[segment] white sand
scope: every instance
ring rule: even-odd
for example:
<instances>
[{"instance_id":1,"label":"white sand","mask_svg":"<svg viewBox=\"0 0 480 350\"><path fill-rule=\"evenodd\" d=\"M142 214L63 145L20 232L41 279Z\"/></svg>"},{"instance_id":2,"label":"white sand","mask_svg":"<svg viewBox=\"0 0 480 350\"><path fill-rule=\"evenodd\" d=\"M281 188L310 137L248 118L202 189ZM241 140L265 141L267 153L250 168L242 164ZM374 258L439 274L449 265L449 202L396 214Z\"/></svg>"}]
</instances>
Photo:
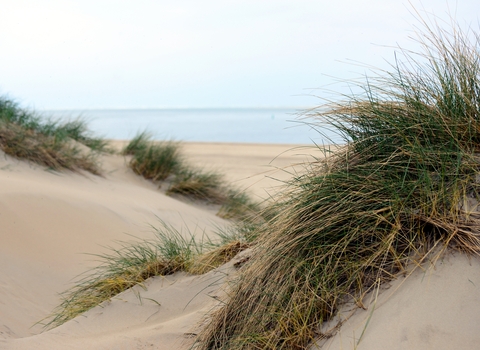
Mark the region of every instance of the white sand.
<instances>
[{"instance_id":1,"label":"white sand","mask_svg":"<svg viewBox=\"0 0 480 350\"><path fill-rule=\"evenodd\" d=\"M133 174L126 166L122 156L108 156L104 158L105 177L47 171L40 167L12 159L0 154L0 349L187 349L192 343L196 325L216 303L216 297L220 295L222 282L233 269L231 263L203 276L189 276L183 273L150 279L146 282L147 291L137 286L55 329L41 333L42 327L32 325L48 315L59 302L58 294L68 288L73 278L95 264L93 254L108 252L107 246L115 246L119 240L134 240L130 235L142 238L153 237L150 225L159 226L159 219L184 231L188 229L196 234L211 233L214 226L230 224L205 208L193 206L164 195L151 183ZM477 330L480 323L480 264L476 258L470 261L458 256L450 256L433 270L423 273L419 270L402 284L400 280L393 283L391 288L379 295L374 312L359 310L325 346L329 349L354 349L367 319L372 315L357 349L476 349L480 343ZM225 172L228 179L241 187L247 187L257 196L265 198L272 189L290 176L294 170L277 170L307 159L312 150L282 145L192 144L185 144L185 155L196 165Z\"/></svg>"},{"instance_id":2,"label":"white sand","mask_svg":"<svg viewBox=\"0 0 480 350\"><path fill-rule=\"evenodd\" d=\"M312 349L350 349L365 350L369 349L414 350L438 349L451 350L480 349L480 260L476 258L469 259L458 253L450 254L433 266L418 268L408 277L394 280L388 289L373 294L365 299L370 302L366 310L357 308L353 316L349 318L352 308L343 308L341 315L342 319L348 318L335 336L323 343L323 347L312 347Z\"/></svg>"}]
</instances>

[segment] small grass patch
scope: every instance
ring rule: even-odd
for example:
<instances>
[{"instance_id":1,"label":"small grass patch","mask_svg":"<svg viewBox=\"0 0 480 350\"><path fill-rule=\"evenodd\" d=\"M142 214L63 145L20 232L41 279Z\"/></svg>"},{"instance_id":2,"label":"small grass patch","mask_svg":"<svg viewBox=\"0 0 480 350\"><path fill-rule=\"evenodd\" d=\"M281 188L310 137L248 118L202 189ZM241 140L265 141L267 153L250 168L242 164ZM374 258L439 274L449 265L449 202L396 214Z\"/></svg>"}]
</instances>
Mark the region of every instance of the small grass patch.
<instances>
[{"instance_id":1,"label":"small grass patch","mask_svg":"<svg viewBox=\"0 0 480 350\"><path fill-rule=\"evenodd\" d=\"M51 316L42 321L46 329L56 327L68 321L102 303L109 300L118 294L136 285L140 285L150 277L169 275L179 271L185 271L196 274L205 273L234 257L239 252L247 247L247 243L242 239L236 231L218 231L218 240L214 241L207 239L203 236L200 241L195 238L195 234L189 232L185 234L162 222L159 228L152 227L155 234L155 239L130 243L122 242L120 248L111 249L111 253L96 256L101 264L80 277L70 289L62 293L62 302L53 312ZM207 257L203 257L206 251Z\"/></svg>"},{"instance_id":2,"label":"small grass patch","mask_svg":"<svg viewBox=\"0 0 480 350\"><path fill-rule=\"evenodd\" d=\"M251 228L245 223L239 223L239 224L225 228L217 228L216 233L219 239L219 241L209 245L205 252L197 256L192 262L188 270L189 273L196 274L204 274L232 260L236 255L252 246L254 241L251 235Z\"/></svg>"},{"instance_id":3,"label":"small grass patch","mask_svg":"<svg viewBox=\"0 0 480 350\"><path fill-rule=\"evenodd\" d=\"M0 97L0 148L8 155L21 159L25 159L50 168L56 170L68 169L73 171L84 170L99 176L100 172L96 160L96 152L106 151L107 141L94 137L89 133L85 122L79 119L61 124L61 123L44 119L32 112L21 108L13 101L4 97ZM82 147L88 147L86 152Z\"/></svg>"},{"instance_id":4,"label":"small grass patch","mask_svg":"<svg viewBox=\"0 0 480 350\"><path fill-rule=\"evenodd\" d=\"M188 271L193 274L203 274L208 272L228 262L234 258L237 254L251 246L249 244L240 240L235 240L225 244L197 257L193 262Z\"/></svg>"},{"instance_id":5,"label":"small grass patch","mask_svg":"<svg viewBox=\"0 0 480 350\"><path fill-rule=\"evenodd\" d=\"M175 177L172 182L166 194L179 194L216 204L220 204L224 202L226 198L225 192L223 186L224 179L220 174L213 172L208 172L190 167L185 167L185 166L175 173Z\"/></svg>"},{"instance_id":6,"label":"small grass patch","mask_svg":"<svg viewBox=\"0 0 480 350\"><path fill-rule=\"evenodd\" d=\"M98 137L94 137L88 128L86 121L81 119L77 119L57 124L55 130L50 133L57 138L63 138L65 141L69 138L74 140L84 145L89 148L93 151L97 152L112 153L113 151L109 148L107 140Z\"/></svg>"},{"instance_id":7,"label":"small grass patch","mask_svg":"<svg viewBox=\"0 0 480 350\"><path fill-rule=\"evenodd\" d=\"M129 165L132 170L137 174L142 176L145 178L156 182L165 180L170 175L175 172L182 162L179 151L179 144L173 141L150 143L148 146L142 145L143 140L137 140L138 142L134 145L129 144L126 149L128 149L133 155Z\"/></svg>"},{"instance_id":8,"label":"small grass patch","mask_svg":"<svg viewBox=\"0 0 480 350\"><path fill-rule=\"evenodd\" d=\"M151 144L151 141L152 135L146 131L142 132L138 133L127 145L122 151L123 156L124 155L135 155L136 153L140 153L145 151Z\"/></svg>"},{"instance_id":9,"label":"small grass patch","mask_svg":"<svg viewBox=\"0 0 480 350\"><path fill-rule=\"evenodd\" d=\"M259 214L261 208L260 204L252 200L250 196L245 192L228 185L221 174L214 172L207 172L200 169L196 169L189 167L184 168L177 172L166 194L178 194L199 200L214 204L220 204L221 206L217 215L226 219L232 219L238 221L263 222L264 220Z\"/></svg>"},{"instance_id":10,"label":"small grass patch","mask_svg":"<svg viewBox=\"0 0 480 350\"><path fill-rule=\"evenodd\" d=\"M133 171L147 179L160 183L168 178L170 183L166 192L169 196L175 194L212 204L222 205L218 214L221 218L240 220L251 220L257 222L263 220L258 215L260 205L252 200L247 193L234 188L225 181L224 176L214 171L206 171L202 169L193 167L187 163L181 153L181 144L171 141L152 141L150 133L144 131L135 136L123 150L121 154L132 156L129 165Z\"/></svg>"},{"instance_id":11,"label":"small grass patch","mask_svg":"<svg viewBox=\"0 0 480 350\"><path fill-rule=\"evenodd\" d=\"M53 328L66 322L135 285L140 284L147 279L154 276L172 274L178 271L186 270L194 256L202 252L202 244L196 241L193 234L184 235L173 227L162 223L161 228L153 228L156 236L154 240L137 242L133 244L125 242L121 243L121 247L117 249L112 249L110 254L98 255L100 265L92 270L87 272L86 276L78 280L73 287L62 294L63 301L54 311L49 321L44 326L48 328Z\"/></svg>"},{"instance_id":12,"label":"small grass patch","mask_svg":"<svg viewBox=\"0 0 480 350\"><path fill-rule=\"evenodd\" d=\"M262 208L260 203L253 201L249 195L243 191L229 187L226 191L227 195L219 211L218 216L227 219L234 219L238 221L251 224L264 222L266 217L265 212L261 210Z\"/></svg>"}]
</instances>

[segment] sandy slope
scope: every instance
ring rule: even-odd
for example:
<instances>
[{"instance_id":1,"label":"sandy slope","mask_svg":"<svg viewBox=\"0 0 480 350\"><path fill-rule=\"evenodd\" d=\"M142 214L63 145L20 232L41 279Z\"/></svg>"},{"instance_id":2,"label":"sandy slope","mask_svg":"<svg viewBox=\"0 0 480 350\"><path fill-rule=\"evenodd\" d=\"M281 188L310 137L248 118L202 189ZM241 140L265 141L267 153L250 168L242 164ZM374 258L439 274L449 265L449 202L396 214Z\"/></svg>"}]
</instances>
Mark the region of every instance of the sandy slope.
<instances>
[{"instance_id":1,"label":"sandy slope","mask_svg":"<svg viewBox=\"0 0 480 350\"><path fill-rule=\"evenodd\" d=\"M104 246L114 246L118 240L130 240L132 235L141 238L152 237L150 224L157 225L159 219L178 228L200 234L211 233L214 226L230 224L214 215L210 209L190 205L164 195L152 184L136 176L126 168L122 156L106 156L103 161L105 177L67 173L56 173L0 155L0 157L0 282L0 349L187 349L192 344L197 323L217 304L217 298L222 292L221 285L235 270L230 263L203 276L190 276L183 273L147 280L145 290L138 286L121 294L58 328L42 333L41 327L32 325L47 315L59 301L57 294L67 288L72 278L95 264L93 257L82 253L100 253L109 250ZM346 306L339 317L343 320L350 316L336 335L311 349L341 349L476 349L480 343L480 259L468 259L458 254L449 254L433 268L416 270L409 278L394 281L389 288L367 298L367 310L357 309L351 317L352 309ZM211 144L185 144L185 152L193 164L226 172L228 179L241 186L249 187L255 195L265 198L272 187L290 176L292 171L276 170L308 158L294 154L310 154L312 150L294 149L290 146ZM274 157L287 150L284 154L271 163Z\"/></svg>"},{"instance_id":2,"label":"sandy slope","mask_svg":"<svg viewBox=\"0 0 480 350\"><path fill-rule=\"evenodd\" d=\"M129 349L140 348L149 341L154 345L146 348L172 349L169 339L183 339L183 334L199 320L199 310L206 311L215 300L207 295L213 287L205 288L215 281L224 278L225 274L219 272L200 277L180 276L153 279L144 298L156 299L162 305L144 301L142 306L132 292L126 292L106 307L93 309L86 317L81 317L57 329L35 336L43 329L33 324L45 317L59 302L58 293L66 289L73 278L95 264L94 257L83 253L95 254L108 251L107 246L115 246L117 240L132 240L131 235L141 238L153 237L150 225L159 225L159 219L180 229L200 234L212 232L214 226L224 226L230 223L217 217L207 208L192 206L162 194L155 186L135 175L126 166L122 156L107 156L103 158L104 177L81 174L50 172L41 167L12 159L1 154L0 159L0 305L0 349L38 349L69 348L122 348ZM265 188L279 183L273 179L263 179L271 159L293 146L187 144L185 152L191 161L200 166L228 172L227 177L240 186L248 186L244 182L255 181L251 189L261 196L265 194ZM291 155L279 157L276 161L278 168L291 163Z\"/></svg>"},{"instance_id":3,"label":"sandy slope","mask_svg":"<svg viewBox=\"0 0 480 350\"><path fill-rule=\"evenodd\" d=\"M388 289L373 293L366 298L367 310L349 307L344 307L339 318L345 321L336 335L326 341L318 343L324 346L312 347L312 349L347 349L366 350L370 349L413 350L448 350L453 349L464 350L480 348L480 259L476 258L469 259L458 253L449 253L433 266L416 269L410 276L393 281ZM356 310L352 317L352 310Z\"/></svg>"},{"instance_id":4,"label":"sandy slope","mask_svg":"<svg viewBox=\"0 0 480 350\"><path fill-rule=\"evenodd\" d=\"M285 183L283 182L303 170L303 163L312 161L315 157L319 158L323 157L323 153L311 146L278 145L260 144L244 144L240 147L236 144L222 143L224 144L214 143L205 144L199 143L186 143L184 149L186 154L193 164L209 169L213 169L225 174L227 179L233 184L246 189L260 198L266 198Z\"/></svg>"}]
</instances>

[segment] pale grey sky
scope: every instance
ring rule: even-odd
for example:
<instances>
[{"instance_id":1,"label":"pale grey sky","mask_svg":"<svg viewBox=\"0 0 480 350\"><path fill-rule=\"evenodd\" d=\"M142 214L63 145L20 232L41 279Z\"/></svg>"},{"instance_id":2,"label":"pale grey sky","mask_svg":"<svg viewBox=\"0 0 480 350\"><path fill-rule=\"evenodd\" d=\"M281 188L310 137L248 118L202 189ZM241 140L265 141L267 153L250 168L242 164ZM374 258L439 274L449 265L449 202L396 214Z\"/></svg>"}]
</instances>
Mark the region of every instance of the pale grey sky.
<instances>
[{"instance_id":1,"label":"pale grey sky","mask_svg":"<svg viewBox=\"0 0 480 350\"><path fill-rule=\"evenodd\" d=\"M384 60L393 61L394 49L385 46L400 45L409 49L414 44L408 39L415 23L411 6L407 0L181 0L174 1L152 0L0 0L0 94L11 96L27 106L39 109L193 107L252 106L313 106L319 102L313 95L323 95L321 88L334 82L332 77L349 78L365 72L365 68L345 63L348 59L376 66L385 66ZM479 0L412 0L411 4L421 11L425 10L445 19L450 12L461 25L478 28Z\"/></svg>"}]
</instances>

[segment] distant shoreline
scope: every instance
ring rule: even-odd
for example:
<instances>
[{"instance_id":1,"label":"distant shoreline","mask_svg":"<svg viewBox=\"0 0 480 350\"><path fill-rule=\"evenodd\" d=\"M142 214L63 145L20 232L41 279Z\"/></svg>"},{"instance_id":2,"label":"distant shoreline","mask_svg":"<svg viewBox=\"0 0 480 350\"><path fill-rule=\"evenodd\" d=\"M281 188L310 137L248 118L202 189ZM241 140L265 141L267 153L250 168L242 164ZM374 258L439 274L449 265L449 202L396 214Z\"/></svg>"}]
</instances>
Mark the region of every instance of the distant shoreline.
<instances>
[{"instance_id":1,"label":"distant shoreline","mask_svg":"<svg viewBox=\"0 0 480 350\"><path fill-rule=\"evenodd\" d=\"M167 111L174 110L172 111L195 110L242 110L277 110L282 111L287 110L298 111L298 112L310 110L316 107L308 106L258 106L260 107L252 106L240 106L214 107L216 106L208 107L203 107L195 106L191 107L175 106L169 106L165 107L132 107L96 108L50 108L38 109L39 112L79 112L86 111L84 112L93 111L151 111L158 110Z\"/></svg>"},{"instance_id":2,"label":"distant shoreline","mask_svg":"<svg viewBox=\"0 0 480 350\"><path fill-rule=\"evenodd\" d=\"M154 109L76 110L70 110L44 111L40 113L45 117L60 121L60 122L80 118L86 121L88 127L94 134L107 139L121 140L132 139L139 132L147 131L151 134L153 139L164 140L179 140L187 142L244 143L271 144L291 144L300 145L313 143L322 144L333 143L326 138L333 138L333 141L338 142L336 134L323 126L316 125L314 128L306 124L306 120L300 119L299 111L284 109L253 108L231 109ZM317 129L325 133L327 137L323 136ZM309 121L317 123L316 120Z\"/></svg>"}]
</instances>

